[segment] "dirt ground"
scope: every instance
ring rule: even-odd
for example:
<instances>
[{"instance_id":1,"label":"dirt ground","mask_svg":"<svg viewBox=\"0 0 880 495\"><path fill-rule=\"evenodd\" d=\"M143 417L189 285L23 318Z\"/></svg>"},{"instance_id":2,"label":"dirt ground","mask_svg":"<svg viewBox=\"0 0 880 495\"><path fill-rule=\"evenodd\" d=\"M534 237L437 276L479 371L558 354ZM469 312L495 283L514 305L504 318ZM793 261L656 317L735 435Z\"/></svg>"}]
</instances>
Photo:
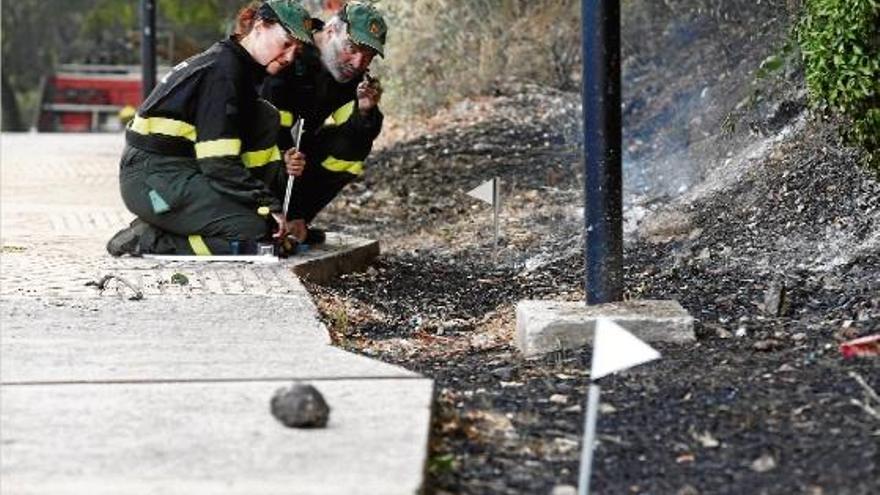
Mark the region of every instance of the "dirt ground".
<instances>
[{"instance_id":1,"label":"dirt ground","mask_svg":"<svg viewBox=\"0 0 880 495\"><path fill-rule=\"evenodd\" d=\"M880 405L859 382L880 391L880 357L844 360L837 349L844 340L880 332L880 182L858 164L858 153L839 144L834 125L808 112L800 74L794 68L769 81L755 81L754 68L782 42L769 34L789 21L784 8L731 1L723 12L670 11L647 13L664 26L645 35L625 20L624 35L643 35L643 45L624 44L626 221L625 298L678 300L695 318L696 344L659 346L662 360L604 379L593 483L596 494L880 494ZM515 303L523 299L583 300L583 214L579 95L508 81L491 97L466 101L429 119L386 129L384 145L371 156L364 179L352 185L318 220L326 227L381 239L384 255L365 273L348 275L325 286L309 284L337 345L418 371L437 381L427 493L542 494L576 482L590 349L569 350L526 361L512 345ZM501 241L493 248L491 209L463 193L496 175L502 179ZM679 9L687 2L664 2Z\"/></svg>"}]
</instances>

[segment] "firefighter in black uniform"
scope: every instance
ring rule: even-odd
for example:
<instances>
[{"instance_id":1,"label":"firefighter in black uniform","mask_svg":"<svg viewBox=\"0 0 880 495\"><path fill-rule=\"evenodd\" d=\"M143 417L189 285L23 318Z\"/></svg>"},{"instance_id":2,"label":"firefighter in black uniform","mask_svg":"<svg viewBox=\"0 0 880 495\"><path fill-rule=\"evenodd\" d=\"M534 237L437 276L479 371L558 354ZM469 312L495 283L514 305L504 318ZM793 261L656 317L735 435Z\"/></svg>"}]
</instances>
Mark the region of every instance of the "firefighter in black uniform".
<instances>
[{"instance_id":1,"label":"firefighter in black uniform","mask_svg":"<svg viewBox=\"0 0 880 495\"><path fill-rule=\"evenodd\" d=\"M274 74L293 61L304 46L312 44L312 19L297 0L269 0L250 4L239 12L234 35L176 66L160 83L141 106L126 132L126 146L120 165L120 188L125 205L139 218L108 241L107 249L111 255L170 254L246 254L255 250L257 242L269 236L277 223L276 237L286 235L289 229L281 214L281 204L267 186L252 173L255 168L281 160L281 155L274 142L280 118L275 107L259 99L257 88L266 74Z\"/></svg>"},{"instance_id":2,"label":"firefighter in black uniform","mask_svg":"<svg viewBox=\"0 0 880 495\"><path fill-rule=\"evenodd\" d=\"M376 54L382 56L388 28L382 15L370 4L358 1L350 1L323 25L316 19L315 45L308 47L296 61L277 75L268 77L263 84L262 95L281 111L281 127L277 144L283 151L292 147L290 128L298 117L305 118L305 130L300 146L305 155L306 166L294 183L288 217L293 235L307 243L322 242L323 233L315 229L306 229L313 219L345 186L363 173L363 163L382 127L383 116L378 107L382 91L381 86L367 74L367 68ZM287 174L296 175L301 170L294 165L288 167L287 173L277 175L279 181L287 181Z\"/></svg>"}]
</instances>

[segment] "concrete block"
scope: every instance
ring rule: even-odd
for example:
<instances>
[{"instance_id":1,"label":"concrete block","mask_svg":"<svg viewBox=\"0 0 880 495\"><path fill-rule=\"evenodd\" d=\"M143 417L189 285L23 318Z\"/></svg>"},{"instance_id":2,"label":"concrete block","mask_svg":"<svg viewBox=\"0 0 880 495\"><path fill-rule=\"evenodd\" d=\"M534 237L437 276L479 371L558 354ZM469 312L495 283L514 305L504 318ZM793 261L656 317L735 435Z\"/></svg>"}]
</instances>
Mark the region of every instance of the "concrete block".
<instances>
[{"instance_id":1,"label":"concrete block","mask_svg":"<svg viewBox=\"0 0 880 495\"><path fill-rule=\"evenodd\" d=\"M693 328L693 319L678 302L670 300L651 300L629 301L587 306L584 302L525 300L517 303L516 316L516 345L526 357L534 357L550 352L581 347L591 343L596 321L601 318L610 319L643 340L650 342L687 342L695 340Z\"/></svg>"}]
</instances>

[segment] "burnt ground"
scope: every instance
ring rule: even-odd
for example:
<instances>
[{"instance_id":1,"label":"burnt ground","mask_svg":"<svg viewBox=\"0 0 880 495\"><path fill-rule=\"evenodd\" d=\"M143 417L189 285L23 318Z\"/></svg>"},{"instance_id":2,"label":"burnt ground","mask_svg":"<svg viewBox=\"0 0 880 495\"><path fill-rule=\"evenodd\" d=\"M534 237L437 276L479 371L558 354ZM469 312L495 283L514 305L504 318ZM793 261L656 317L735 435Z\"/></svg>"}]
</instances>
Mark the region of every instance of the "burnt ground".
<instances>
[{"instance_id":1,"label":"burnt ground","mask_svg":"<svg viewBox=\"0 0 880 495\"><path fill-rule=\"evenodd\" d=\"M707 494L880 494L880 421L858 403L871 404L855 377L880 390L880 357L844 361L837 348L844 340L880 332L880 182L859 165L859 153L839 144L834 124L809 114L797 69L756 85L752 71L780 42L753 32L772 33L786 18L745 2L725 2L734 12L715 12L725 29L705 28L704 14L680 11L684 2L665 2L679 9L668 14L662 40L645 40L650 47L681 43L678 52L625 49L625 79L631 88L625 108L627 196L624 276L627 298L676 299L696 318L696 344L659 346L662 360L604 379L593 485L596 493ZM364 180L352 185L319 220L326 226L381 239L384 253L366 273L347 275L325 286L308 284L338 346L415 370L436 380L436 396L427 493L540 494L576 482L590 350L564 350L537 360L525 360L512 345L515 303L524 298L583 300L582 191L578 140L579 96L526 84L504 83L495 96L465 102L421 123L409 138L390 142L371 156ZM504 198L500 247L493 252L490 209L462 193L495 175L502 178ZM700 62L700 54L729 53Z\"/></svg>"}]
</instances>

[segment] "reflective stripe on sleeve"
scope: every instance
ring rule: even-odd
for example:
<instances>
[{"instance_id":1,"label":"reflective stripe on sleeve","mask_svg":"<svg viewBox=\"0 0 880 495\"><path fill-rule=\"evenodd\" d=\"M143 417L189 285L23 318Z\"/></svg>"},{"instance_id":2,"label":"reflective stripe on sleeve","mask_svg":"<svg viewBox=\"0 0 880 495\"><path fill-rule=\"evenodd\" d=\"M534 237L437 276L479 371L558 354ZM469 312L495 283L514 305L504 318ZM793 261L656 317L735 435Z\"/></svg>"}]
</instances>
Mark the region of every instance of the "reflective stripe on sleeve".
<instances>
[{"instance_id":1,"label":"reflective stripe on sleeve","mask_svg":"<svg viewBox=\"0 0 880 495\"><path fill-rule=\"evenodd\" d=\"M273 146L267 149L242 153L241 158L246 168L252 168L261 167L271 162L281 160L281 156L279 148L277 146Z\"/></svg>"},{"instance_id":2,"label":"reflective stripe on sleeve","mask_svg":"<svg viewBox=\"0 0 880 495\"><path fill-rule=\"evenodd\" d=\"M189 243L195 255L204 256L208 256L212 254L201 235L189 235L188 238Z\"/></svg>"},{"instance_id":3,"label":"reflective stripe on sleeve","mask_svg":"<svg viewBox=\"0 0 880 495\"><path fill-rule=\"evenodd\" d=\"M196 159L223 156L239 156L242 144L240 139L219 139L209 141L199 142L195 144L195 149Z\"/></svg>"},{"instance_id":4,"label":"reflective stripe on sleeve","mask_svg":"<svg viewBox=\"0 0 880 495\"><path fill-rule=\"evenodd\" d=\"M346 172L358 176L363 174L363 161L351 161L341 160L331 156L324 160L321 164L324 168L333 172Z\"/></svg>"},{"instance_id":5,"label":"reflective stripe on sleeve","mask_svg":"<svg viewBox=\"0 0 880 495\"><path fill-rule=\"evenodd\" d=\"M352 101L335 110L331 116L333 121L336 125L340 125L347 121L350 118L354 111L355 102Z\"/></svg>"},{"instance_id":6,"label":"reflective stripe on sleeve","mask_svg":"<svg viewBox=\"0 0 880 495\"><path fill-rule=\"evenodd\" d=\"M283 127L292 127L294 122L294 117L292 113L287 111L279 110L280 120L280 125Z\"/></svg>"},{"instance_id":7,"label":"reflective stripe on sleeve","mask_svg":"<svg viewBox=\"0 0 880 495\"><path fill-rule=\"evenodd\" d=\"M176 137L181 137L191 141L196 141L197 137L197 132L195 127L189 123L173 119L158 117L142 117L136 114L130 125L130 130L144 135L159 134Z\"/></svg>"}]
</instances>

